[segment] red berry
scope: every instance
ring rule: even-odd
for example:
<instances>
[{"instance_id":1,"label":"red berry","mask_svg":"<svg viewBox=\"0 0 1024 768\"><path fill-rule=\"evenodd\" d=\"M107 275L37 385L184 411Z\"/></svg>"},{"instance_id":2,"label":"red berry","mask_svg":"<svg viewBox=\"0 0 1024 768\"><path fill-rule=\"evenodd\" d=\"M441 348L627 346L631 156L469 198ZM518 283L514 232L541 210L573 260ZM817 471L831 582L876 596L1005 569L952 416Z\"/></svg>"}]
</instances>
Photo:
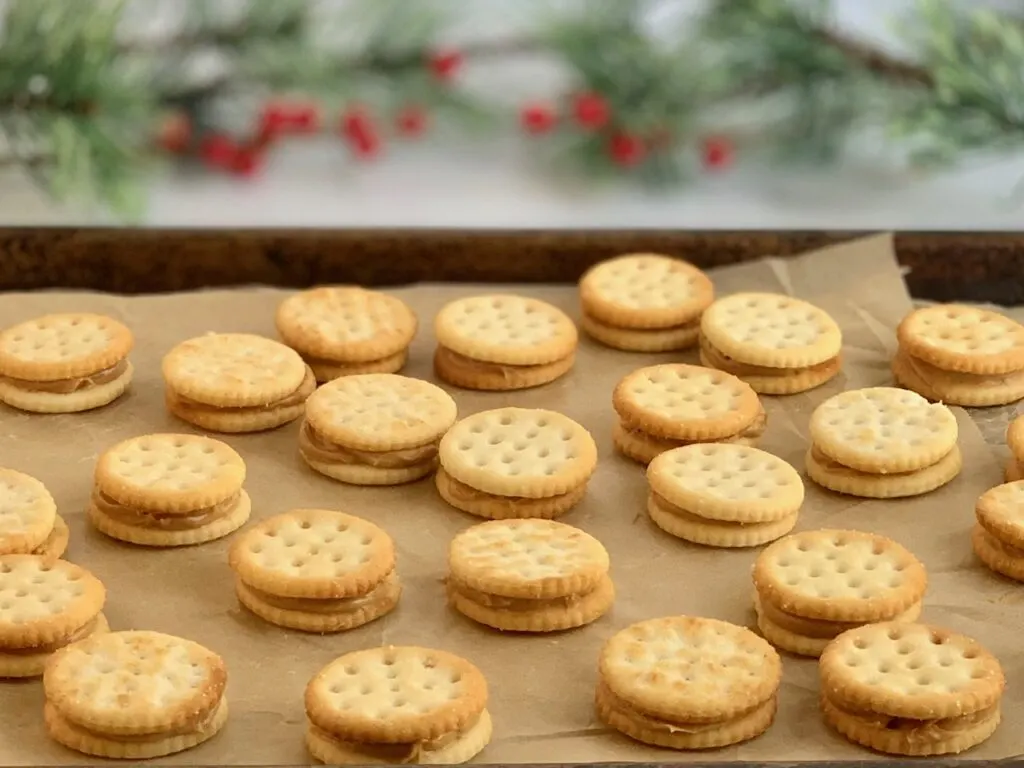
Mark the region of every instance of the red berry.
<instances>
[{"instance_id":1,"label":"red berry","mask_svg":"<svg viewBox=\"0 0 1024 768\"><path fill-rule=\"evenodd\" d=\"M382 143L378 134L375 131L370 130L352 135L349 140L349 144L356 156L361 159L369 159L378 155L382 147Z\"/></svg>"},{"instance_id":2,"label":"red berry","mask_svg":"<svg viewBox=\"0 0 1024 768\"><path fill-rule=\"evenodd\" d=\"M356 105L346 110L341 116L339 129L343 136L350 138L354 136L362 134L373 129L372 118L368 111L364 107Z\"/></svg>"},{"instance_id":3,"label":"red berry","mask_svg":"<svg viewBox=\"0 0 1024 768\"><path fill-rule=\"evenodd\" d=\"M535 104L524 107L521 112L520 119L522 127L529 133L537 135L546 133L553 129L557 122L557 117L553 109L546 105L540 104Z\"/></svg>"},{"instance_id":4,"label":"red berry","mask_svg":"<svg viewBox=\"0 0 1024 768\"><path fill-rule=\"evenodd\" d=\"M248 177L252 176L259 170L262 165L263 157L262 153L252 148L240 149L235 156L231 166L232 171L239 175Z\"/></svg>"},{"instance_id":5,"label":"red berry","mask_svg":"<svg viewBox=\"0 0 1024 768\"><path fill-rule=\"evenodd\" d=\"M260 120L260 133L264 136L275 136L286 131L290 124L292 118L291 111L286 104L278 102L271 102L264 107Z\"/></svg>"},{"instance_id":6,"label":"red berry","mask_svg":"<svg viewBox=\"0 0 1024 768\"><path fill-rule=\"evenodd\" d=\"M461 67L463 60L462 54L457 51L451 50L446 51L439 51L431 54L428 59L428 64L434 76L440 80L447 81L453 78Z\"/></svg>"},{"instance_id":7,"label":"red berry","mask_svg":"<svg viewBox=\"0 0 1024 768\"><path fill-rule=\"evenodd\" d=\"M226 168L231 166L238 153L238 148L234 141L228 137L214 133L203 140L201 154L208 164L214 167Z\"/></svg>"},{"instance_id":8,"label":"red berry","mask_svg":"<svg viewBox=\"0 0 1024 768\"><path fill-rule=\"evenodd\" d=\"M291 117L291 124L301 133L313 133L319 130L320 126L320 115L319 110L316 105L310 104L296 108Z\"/></svg>"},{"instance_id":9,"label":"red berry","mask_svg":"<svg viewBox=\"0 0 1024 768\"><path fill-rule=\"evenodd\" d=\"M709 137L703 141L703 162L706 168L717 170L723 169L731 165L734 157L734 148L732 144L728 139L721 137Z\"/></svg>"},{"instance_id":10,"label":"red berry","mask_svg":"<svg viewBox=\"0 0 1024 768\"><path fill-rule=\"evenodd\" d=\"M594 93L584 93L575 97L573 104L573 111L576 120L581 126L592 129L602 128L609 120L611 111L607 101L601 95Z\"/></svg>"},{"instance_id":11,"label":"red berry","mask_svg":"<svg viewBox=\"0 0 1024 768\"><path fill-rule=\"evenodd\" d=\"M413 105L403 108L398 114L395 119L396 126L400 134L409 137L415 137L420 135L426 130L428 122L428 113L421 107Z\"/></svg>"},{"instance_id":12,"label":"red berry","mask_svg":"<svg viewBox=\"0 0 1024 768\"><path fill-rule=\"evenodd\" d=\"M613 160L618 164L625 167L637 166L646 157L646 147L640 138L626 133L615 133L609 143L608 150Z\"/></svg>"}]
</instances>

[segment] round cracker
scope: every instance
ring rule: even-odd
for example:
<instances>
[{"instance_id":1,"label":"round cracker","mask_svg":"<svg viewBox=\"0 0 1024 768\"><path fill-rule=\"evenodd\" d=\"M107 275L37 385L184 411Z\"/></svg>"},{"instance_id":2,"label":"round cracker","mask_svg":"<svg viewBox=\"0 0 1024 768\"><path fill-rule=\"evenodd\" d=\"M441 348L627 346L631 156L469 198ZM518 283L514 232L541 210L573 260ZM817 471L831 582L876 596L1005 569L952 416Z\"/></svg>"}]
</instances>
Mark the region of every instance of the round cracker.
<instances>
[{"instance_id":1,"label":"round cracker","mask_svg":"<svg viewBox=\"0 0 1024 768\"><path fill-rule=\"evenodd\" d=\"M56 652L44 672L43 685L46 700L61 716L83 727L112 737L159 733L193 727L197 718L212 713L220 703L227 683L227 672L223 659L212 651L192 641L152 631L122 631L91 636Z\"/></svg>"},{"instance_id":2,"label":"round cracker","mask_svg":"<svg viewBox=\"0 0 1024 768\"><path fill-rule=\"evenodd\" d=\"M579 281L580 298L585 313L610 326L626 329L664 329L688 323L700 315L714 299L714 288L708 276L698 268L682 260L656 254L627 254L599 263L588 270Z\"/></svg>"},{"instance_id":3,"label":"round cracker","mask_svg":"<svg viewBox=\"0 0 1024 768\"><path fill-rule=\"evenodd\" d=\"M331 662L312 678L305 691L305 711L312 723L343 740L374 743L405 743L432 740L444 734L461 731L484 712L488 695L487 682L477 667L467 660L447 652L425 648L387 646L348 653Z\"/></svg>"},{"instance_id":4,"label":"round cracker","mask_svg":"<svg viewBox=\"0 0 1024 768\"><path fill-rule=\"evenodd\" d=\"M607 574L609 567L609 557L606 549L597 539L574 527L549 520L522 519L518 520L498 520L475 525L456 536L450 545L448 562L451 577L458 583L487 594L511 598L546 600L592 591Z\"/></svg>"},{"instance_id":5,"label":"round cracker","mask_svg":"<svg viewBox=\"0 0 1024 768\"><path fill-rule=\"evenodd\" d=\"M608 347L625 351L656 353L689 349L697 344L699 335L699 325L696 321L686 325L664 329L628 329L607 325L584 313L580 319L580 328L594 340Z\"/></svg>"},{"instance_id":6,"label":"round cracker","mask_svg":"<svg viewBox=\"0 0 1024 768\"><path fill-rule=\"evenodd\" d=\"M804 368L822 363L839 355L842 343L841 331L831 316L823 310L807 302L793 297L767 293L737 293L715 301L702 315L700 331L717 350L741 363L776 368Z\"/></svg>"},{"instance_id":7,"label":"round cracker","mask_svg":"<svg viewBox=\"0 0 1024 768\"><path fill-rule=\"evenodd\" d=\"M876 387L843 392L830 398L819 405L811 416L809 430L812 441L822 453L842 465L862 472L884 474L907 472L934 465L950 453L957 444L958 426L955 415L944 404L933 404L917 393L892 387Z\"/></svg>"},{"instance_id":8,"label":"round cracker","mask_svg":"<svg viewBox=\"0 0 1024 768\"><path fill-rule=\"evenodd\" d=\"M627 375L617 384L612 397L613 407L626 425L640 428L644 432L656 437L692 441L711 441L733 436L750 425L762 411L758 397L749 385L734 376L711 368L682 364L665 364L642 368Z\"/></svg>"},{"instance_id":9,"label":"round cracker","mask_svg":"<svg viewBox=\"0 0 1024 768\"><path fill-rule=\"evenodd\" d=\"M307 375L307 366L296 351L274 340L251 334L229 333L200 336L180 343L163 357L162 370L166 383L177 395L208 405L223 407L264 406L285 398L299 389Z\"/></svg>"},{"instance_id":10,"label":"round cracker","mask_svg":"<svg viewBox=\"0 0 1024 768\"><path fill-rule=\"evenodd\" d=\"M1006 441L1009 448L1015 458L1019 457L1024 461L1024 414L1015 417L1008 426L1006 432Z\"/></svg>"},{"instance_id":11,"label":"round cracker","mask_svg":"<svg viewBox=\"0 0 1024 768\"><path fill-rule=\"evenodd\" d=\"M88 571L81 567L61 560L54 561L39 555L2 555L0 559L0 648L28 648L57 642L85 626L99 614L105 602L106 592L102 583Z\"/></svg>"},{"instance_id":12,"label":"round cracker","mask_svg":"<svg viewBox=\"0 0 1024 768\"><path fill-rule=\"evenodd\" d=\"M601 680L615 696L640 713L677 723L703 723L729 720L753 709L775 695L781 680L782 667L779 655L770 644L749 630L720 620L683 616L644 620L618 632L605 645L600 654L599 668Z\"/></svg>"},{"instance_id":13,"label":"round cracker","mask_svg":"<svg viewBox=\"0 0 1024 768\"><path fill-rule=\"evenodd\" d=\"M417 332L418 321L410 307L397 297L355 286L330 286L311 289L290 296L279 305L275 317L277 329L285 343L306 355L329 361L348 363L368 363L397 355L407 348Z\"/></svg>"},{"instance_id":14,"label":"round cracker","mask_svg":"<svg viewBox=\"0 0 1024 768\"><path fill-rule=\"evenodd\" d=\"M110 448L100 456L95 472L96 488L122 505L166 512L189 512L223 502L240 491L246 472L245 464L240 455L227 444L215 439L196 435L157 433L130 438Z\"/></svg>"},{"instance_id":15,"label":"round cracker","mask_svg":"<svg viewBox=\"0 0 1024 768\"><path fill-rule=\"evenodd\" d=\"M979 523L992 535L1009 545L1024 550L1024 481L1019 480L1002 484L990 489L980 496L976 503L976 516Z\"/></svg>"},{"instance_id":16,"label":"round cracker","mask_svg":"<svg viewBox=\"0 0 1024 768\"><path fill-rule=\"evenodd\" d=\"M440 441L439 460L448 475L471 488L498 496L545 498L564 494L586 482L597 467L597 448L592 436L584 427L560 413L542 409L503 408L476 413L456 423Z\"/></svg>"},{"instance_id":17,"label":"round cracker","mask_svg":"<svg viewBox=\"0 0 1024 768\"><path fill-rule=\"evenodd\" d=\"M393 374L368 374L339 378L320 387L306 402L306 418L316 432L335 444L360 450L389 451L418 447L437 441L454 423L457 417L457 404L445 391L426 381Z\"/></svg>"},{"instance_id":18,"label":"round cracker","mask_svg":"<svg viewBox=\"0 0 1024 768\"><path fill-rule=\"evenodd\" d=\"M554 362L572 354L578 344L578 332L572 320L558 308L540 300L513 295L494 294L460 299L445 305L435 318L435 334L440 345L456 353L475 360L510 365L540 365Z\"/></svg>"},{"instance_id":19,"label":"round cracker","mask_svg":"<svg viewBox=\"0 0 1024 768\"><path fill-rule=\"evenodd\" d=\"M770 453L753 447L728 443L707 443L682 446L663 453L653 459L647 470L647 477L652 491L672 504L693 515L714 520L748 523L763 523L788 518L798 512L804 500L804 486L799 474L791 465Z\"/></svg>"},{"instance_id":20,"label":"round cracker","mask_svg":"<svg viewBox=\"0 0 1024 768\"><path fill-rule=\"evenodd\" d=\"M1024 369L1024 326L1009 317L986 309L955 304L944 304L916 309L903 319L897 329L897 337L902 348L911 355L944 370L958 372L986 375L1007 373Z\"/></svg>"},{"instance_id":21,"label":"round cracker","mask_svg":"<svg viewBox=\"0 0 1024 768\"><path fill-rule=\"evenodd\" d=\"M132 332L121 323L107 316L88 313L71 313L46 315L10 327L0 332L0 376L31 381L52 381L89 375L114 366L129 354L134 342Z\"/></svg>"},{"instance_id":22,"label":"round cracker","mask_svg":"<svg viewBox=\"0 0 1024 768\"><path fill-rule=\"evenodd\" d=\"M753 571L753 581L758 593L779 610L798 617L839 622L868 622L893 618L923 598L928 583L924 566L911 552L897 542L877 534L842 530L816 530L793 534L768 546L757 558Z\"/></svg>"},{"instance_id":23,"label":"round cracker","mask_svg":"<svg viewBox=\"0 0 1024 768\"><path fill-rule=\"evenodd\" d=\"M0 468L0 554L29 554L44 543L54 528L56 517L56 503L42 482L33 477L11 469Z\"/></svg>"},{"instance_id":24,"label":"round cracker","mask_svg":"<svg viewBox=\"0 0 1024 768\"><path fill-rule=\"evenodd\" d=\"M835 703L853 711L871 712L876 715L933 721L977 712L995 705L1001 698L1006 683L999 661L975 640L947 630L922 624L895 622L884 622L855 628L840 635L822 653L819 664L822 693Z\"/></svg>"},{"instance_id":25,"label":"round cracker","mask_svg":"<svg viewBox=\"0 0 1024 768\"><path fill-rule=\"evenodd\" d=\"M344 598L367 594L395 568L395 548L391 537L382 529L369 521L338 511L318 509L295 509L264 520L249 528L234 542L229 555L229 565L247 585L271 595L302 598Z\"/></svg>"}]
</instances>

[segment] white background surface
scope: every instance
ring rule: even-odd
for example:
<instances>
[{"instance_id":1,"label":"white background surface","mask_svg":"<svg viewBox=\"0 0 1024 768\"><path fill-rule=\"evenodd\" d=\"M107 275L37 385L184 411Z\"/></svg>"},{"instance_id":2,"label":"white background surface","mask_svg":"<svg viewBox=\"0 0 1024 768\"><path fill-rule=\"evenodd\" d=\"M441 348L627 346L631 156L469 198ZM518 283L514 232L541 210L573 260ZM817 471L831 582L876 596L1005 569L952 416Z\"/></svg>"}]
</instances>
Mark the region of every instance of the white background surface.
<instances>
[{"instance_id":1,"label":"white background surface","mask_svg":"<svg viewBox=\"0 0 1024 768\"><path fill-rule=\"evenodd\" d=\"M842 167L798 170L741 163L728 172L700 177L687 187L654 195L626 184L601 187L548 174L530 139L521 135L511 115L507 134L469 141L439 137L416 144L392 145L384 158L368 164L351 162L337 138L305 139L275 149L263 173L251 181L204 173L175 173L154 179L145 223L152 226L441 227L616 227L706 229L775 228L952 229L1024 229L1024 207L1015 188L1024 174L1024 155L971 158L954 170L936 175L915 175L873 153L847 161ZM559 93L565 75L545 61L522 60L500 64L467 63L463 76L467 86L501 93L510 106ZM97 219L51 205L15 173L0 173L0 224L80 223ZM464 3L459 28L451 31L452 40L509 35L544 0L476 0ZM885 0L834 0L845 30L889 45L888 23L910 3ZM699 11L698 0L674 0L689 11Z\"/></svg>"}]
</instances>

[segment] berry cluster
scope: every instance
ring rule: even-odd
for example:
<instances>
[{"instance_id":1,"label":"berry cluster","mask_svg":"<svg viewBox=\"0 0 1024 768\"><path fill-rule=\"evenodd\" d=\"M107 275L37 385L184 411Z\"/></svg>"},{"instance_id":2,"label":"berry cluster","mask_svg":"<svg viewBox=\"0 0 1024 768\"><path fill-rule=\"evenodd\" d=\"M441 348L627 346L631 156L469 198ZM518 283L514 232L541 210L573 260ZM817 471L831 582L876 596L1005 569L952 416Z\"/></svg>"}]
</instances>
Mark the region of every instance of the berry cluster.
<instances>
[{"instance_id":1,"label":"berry cluster","mask_svg":"<svg viewBox=\"0 0 1024 768\"><path fill-rule=\"evenodd\" d=\"M315 104L301 101L275 100L265 105L259 116L256 128L249 136L238 137L215 131L198 136L190 121L182 114L171 115L160 128L157 141L165 151L176 154L196 154L209 167L241 176L251 176L262 167L267 152L274 143L289 136L320 133L325 129L321 112ZM366 105L356 104L346 108L337 119L337 132L356 158L368 159L379 155L389 120L373 113ZM389 118L394 134L405 139L413 139L423 134L429 127L429 112L423 105L407 104ZM441 82L447 82L454 78L462 65L462 55L456 51L442 51L429 56L425 64L434 78Z\"/></svg>"},{"instance_id":2,"label":"berry cluster","mask_svg":"<svg viewBox=\"0 0 1024 768\"><path fill-rule=\"evenodd\" d=\"M174 115L165 122L158 138L162 147L173 154L196 153L209 167L242 176L250 176L260 169L269 148L283 137L323 132L324 127L321 112L314 103L277 100L264 106L256 127L250 136L240 138L217 132L196 136L191 123L182 115ZM583 92L571 96L564 105L549 103L533 103L521 108L520 124L527 133L538 136L566 127L591 133L599 137L610 160L624 169L637 167L658 153L672 148L676 139L666 126L643 134L624 128L607 99L599 93ZM381 153L387 133L406 139L418 138L430 127L430 113L423 104L407 104L391 115L376 114L365 104L348 105L338 118L335 129L355 158L372 159ZM457 51L439 51L428 56L424 65L434 79L442 83L450 82L462 67L464 57ZM731 164L735 152L728 138L713 136L702 141L702 162L710 170L723 169Z\"/></svg>"},{"instance_id":3,"label":"berry cluster","mask_svg":"<svg viewBox=\"0 0 1024 768\"><path fill-rule=\"evenodd\" d=\"M582 130L600 134L604 142L607 155L616 165L626 168L638 167L654 153L670 148L675 140L668 128L660 128L644 135L618 127L610 104L601 94L585 92L571 96L567 109L560 110L556 105L548 103L536 103L527 105L521 110L520 121L523 129L529 134L540 135L550 133L566 122ZM722 136L704 138L702 145L702 159L706 168L717 170L729 166L733 158L733 147L730 141Z\"/></svg>"}]
</instances>

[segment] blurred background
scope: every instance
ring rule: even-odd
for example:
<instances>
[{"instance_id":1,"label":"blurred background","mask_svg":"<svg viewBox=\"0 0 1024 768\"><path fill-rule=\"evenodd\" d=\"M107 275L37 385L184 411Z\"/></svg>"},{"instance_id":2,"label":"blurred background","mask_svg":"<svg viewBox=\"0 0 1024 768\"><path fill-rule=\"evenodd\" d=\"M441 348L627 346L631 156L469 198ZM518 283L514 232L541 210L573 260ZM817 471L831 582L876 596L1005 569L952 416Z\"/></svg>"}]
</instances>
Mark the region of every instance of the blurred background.
<instances>
[{"instance_id":1,"label":"blurred background","mask_svg":"<svg viewBox=\"0 0 1024 768\"><path fill-rule=\"evenodd\" d=\"M115 223L133 226L460 227L621 227L698 229L815 228L1015 230L1024 228L1024 6L1018 2L851 0L266 0L0 0L0 225Z\"/></svg>"}]
</instances>

